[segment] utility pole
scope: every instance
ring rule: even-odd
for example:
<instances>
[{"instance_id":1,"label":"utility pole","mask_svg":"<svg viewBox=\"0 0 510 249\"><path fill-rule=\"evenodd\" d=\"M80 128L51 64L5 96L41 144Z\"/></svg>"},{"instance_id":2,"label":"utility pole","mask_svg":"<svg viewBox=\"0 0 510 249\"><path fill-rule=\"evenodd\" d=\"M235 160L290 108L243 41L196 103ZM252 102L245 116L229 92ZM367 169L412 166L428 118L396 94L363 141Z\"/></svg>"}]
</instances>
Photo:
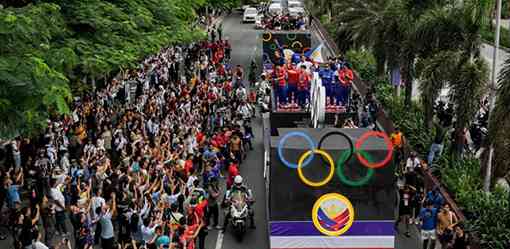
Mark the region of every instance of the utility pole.
<instances>
[{"instance_id":1,"label":"utility pole","mask_svg":"<svg viewBox=\"0 0 510 249\"><path fill-rule=\"evenodd\" d=\"M490 125L491 113L495 106L496 99L497 85L497 74L496 70L499 48L500 37L501 21L501 16L502 0L497 0L496 15L496 28L494 46L493 56L492 71L492 75L490 88L489 103L490 104L488 113L489 117L489 123ZM492 163L494 155L494 149L493 142L489 141L490 145L489 146L489 154L487 162L485 179L484 180L484 184L483 188L485 192L490 192L491 179L492 173Z\"/></svg>"}]
</instances>

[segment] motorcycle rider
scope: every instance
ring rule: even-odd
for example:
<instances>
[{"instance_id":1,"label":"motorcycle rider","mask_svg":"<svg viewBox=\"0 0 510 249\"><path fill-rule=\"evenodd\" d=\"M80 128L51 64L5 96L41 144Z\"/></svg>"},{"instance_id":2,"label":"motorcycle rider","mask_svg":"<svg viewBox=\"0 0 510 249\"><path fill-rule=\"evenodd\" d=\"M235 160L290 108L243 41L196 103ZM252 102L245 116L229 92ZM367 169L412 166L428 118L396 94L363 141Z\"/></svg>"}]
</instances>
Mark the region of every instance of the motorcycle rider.
<instances>
[{"instance_id":1,"label":"motorcycle rider","mask_svg":"<svg viewBox=\"0 0 510 249\"><path fill-rule=\"evenodd\" d=\"M225 197L224 203L226 204L226 213L224 223L223 225L222 232L225 232L230 218L230 214L231 194L237 191L239 191L245 194L246 199L248 207L248 213L251 225L250 228L255 229L254 214L254 212L252 208L252 205L254 201L251 189L250 189L245 185L243 184L243 180L242 176L238 175L234 178L234 185L226 192Z\"/></svg>"}]
</instances>

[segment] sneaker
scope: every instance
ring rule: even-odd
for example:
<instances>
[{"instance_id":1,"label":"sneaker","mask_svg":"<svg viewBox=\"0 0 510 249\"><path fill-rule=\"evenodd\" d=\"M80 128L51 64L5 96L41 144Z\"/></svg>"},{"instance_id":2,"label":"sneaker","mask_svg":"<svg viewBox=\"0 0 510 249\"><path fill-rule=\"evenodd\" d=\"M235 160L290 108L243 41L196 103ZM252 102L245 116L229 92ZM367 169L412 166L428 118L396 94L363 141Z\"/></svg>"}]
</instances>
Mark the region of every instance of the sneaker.
<instances>
[{"instance_id":1,"label":"sneaker","mask_svg":"<svg viewBox=\"0 0 510 249\"><path fill-rule=\"evenodd\" d=\"M210 225L206 227L207 231L213 230L212 229L212 225L211 227Z\"/></svg>"},{"instance_id":2,"label":"sneaker","mask_svg":"<svg viewBox=\"0 0 510 249\"><path fill-rule=\"evenodd\" d=\"M409 238L410 236L411 238L410 232L406 232L405 235L405 236Z\"/></svg>"},{"instance_id":3,"label":"sneaker","mask_svg":"<svg viewBox=\"0 0 510 249\"><path fill-rule=\"evenodd\" d=\"M222 229L222 226L218 225L217 226L216 224L215 229L220 230Z\"/></svg>"}]
</instances>

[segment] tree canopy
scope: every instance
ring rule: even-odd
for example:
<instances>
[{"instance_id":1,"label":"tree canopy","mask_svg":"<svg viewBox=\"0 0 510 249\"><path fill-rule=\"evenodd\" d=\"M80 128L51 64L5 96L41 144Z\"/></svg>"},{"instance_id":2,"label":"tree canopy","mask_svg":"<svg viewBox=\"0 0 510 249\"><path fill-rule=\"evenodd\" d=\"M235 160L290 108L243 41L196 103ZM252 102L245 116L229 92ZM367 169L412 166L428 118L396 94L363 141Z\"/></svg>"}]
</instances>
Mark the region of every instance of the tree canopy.
<instances>
[{"instance_id":1,"label":"tree canopy","mask_svg":"<svg viewBox=\"0 0 510 249\"><path fill-rule=\"evenodd\" d=\"M69 109L67 105L72 96L71 89L73 85L81 84L100 79L108 79L121 70L135 67L141 59L158 51L163 47L176 43L187 42L205 37L204 31L194 25L196 18L196 10L205 6L228 7L235 4L236 0L224 1L220 4L217 0L81 0L40 0L38 1L23 1L0 9L0 86L0 114L4 117L0 122L0 138L7 138L36 131L43 127L46 119L53 114L67 113Z\"/></svg>"}]
</instances>

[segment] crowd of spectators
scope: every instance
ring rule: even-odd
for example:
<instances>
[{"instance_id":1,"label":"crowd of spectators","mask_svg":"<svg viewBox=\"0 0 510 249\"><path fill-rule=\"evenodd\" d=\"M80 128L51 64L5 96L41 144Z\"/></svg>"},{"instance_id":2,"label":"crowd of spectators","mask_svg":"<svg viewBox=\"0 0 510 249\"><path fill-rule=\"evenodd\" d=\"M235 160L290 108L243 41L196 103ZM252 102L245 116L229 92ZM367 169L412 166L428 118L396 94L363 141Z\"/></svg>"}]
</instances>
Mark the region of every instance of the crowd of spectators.
<instances>
[{"instance_id":1,"label":"crowd of spectators","mask_svg":"<svg viewBox=\"0 0 510 249\"><path fill-rule=\"evenodd\" d=\"M411 237L410 225L416 225L421 233L420 237L423 242L422 249L434 249L438 247L442 249L469 249L469 235L465 231L463 225L451 208L442 195L438 187L434 187L430 189L426 189L423 178L424 172L429 169L427 162L420 159L415 152L410 152L408 158L404 160L404 152L405 138L403 133L397 128L390 138L393 144L395 151L395 161L399 177L399 202L398 206L399 214L394 228L398 231L401 223L405 228L403 234L407 237ZM443 131L439 130L437 135L431 148L431 153L428 157L428 161L433 161L434 155L442 145Z\"/></svg>"},{"instance_id":2,"label":"crowd of spectators","mask_svg":"<svg viewBox=\"0 0 510 249\"><path fill-rule=\"evenodd\" d=\"M8 207L2 213L16 249L44 249L50 247L89 249L100 243L102 249L123 248L182 248L191 249L196 247L203 249L208 230L215 228L221 229L219 218L223 179L231 185L247 152L251 147L252 130L250 120L254 114L253 108L247 101L248 95L241 78L233 76L235 68L230 65L230 45L215 28L220 38L186 45L168 47L144 60L139 68L113 80L107 86L79 98L73 103L72 114L49 119L47 130L38 138L18 138L8 145L10 149L5 161L5 168L0 171L3 187L0 205Z\"/></svg>"}]
</instances>

